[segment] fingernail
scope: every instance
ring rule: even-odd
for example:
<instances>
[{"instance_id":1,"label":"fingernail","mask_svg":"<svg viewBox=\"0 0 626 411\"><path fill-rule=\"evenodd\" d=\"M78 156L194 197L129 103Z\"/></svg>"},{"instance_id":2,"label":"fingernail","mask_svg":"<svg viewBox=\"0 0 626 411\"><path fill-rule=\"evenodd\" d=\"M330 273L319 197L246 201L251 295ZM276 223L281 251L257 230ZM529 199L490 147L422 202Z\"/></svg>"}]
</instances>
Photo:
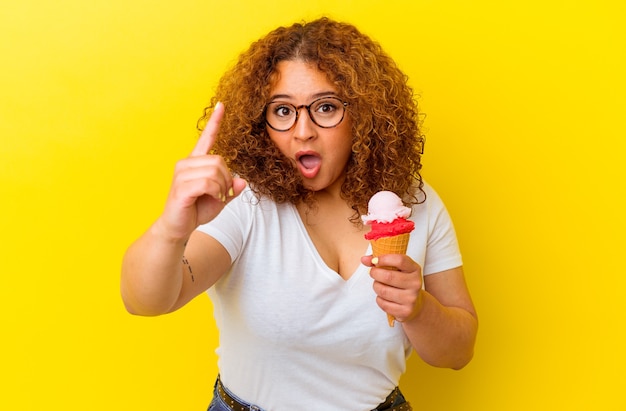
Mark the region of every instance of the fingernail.
<instances>
[{"instance_id":1,"label":"fingernail","mask_svg":"<svg viewBox=\"0 0 626 411\"><path fill-rule=\"evenodd\" d=\"M231 187L228 192L228 196L231 197L235 196L234 195L234 189Z\"/></svg>"},{"instance_id":2,"label":"fingernail","mask_svg":"<svg viewBox=\"0 0 626 411\"><path fill-rule=\"evenodd\" d=\"M373 265L377 265L379 260L378 261L378 257L374 257L371 261L371 262Z\"/></svg>"}]
</instances>

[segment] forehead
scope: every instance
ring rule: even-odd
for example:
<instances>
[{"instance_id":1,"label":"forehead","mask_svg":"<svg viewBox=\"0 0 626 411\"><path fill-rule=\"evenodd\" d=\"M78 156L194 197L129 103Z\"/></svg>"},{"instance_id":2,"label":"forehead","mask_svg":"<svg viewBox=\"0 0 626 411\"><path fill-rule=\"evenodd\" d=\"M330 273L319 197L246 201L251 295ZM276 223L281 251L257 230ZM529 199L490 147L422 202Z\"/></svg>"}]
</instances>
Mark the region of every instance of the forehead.
<instances>
[{"instance_id":1,"label":"forehead","mask_svg":"<svg viewBox=\"0 0 626 411\"><path fill-rule=\"evenodd\" d=\"M336 94L337 90L328 78L326 74L318 69L314 64L305 62L298 60L289 60L278 63L276 67L276 74L271 85L270 94L273 96L279 96L296 100L302 99L306 100L321 94Z\"/></svg>"}]
</instances>

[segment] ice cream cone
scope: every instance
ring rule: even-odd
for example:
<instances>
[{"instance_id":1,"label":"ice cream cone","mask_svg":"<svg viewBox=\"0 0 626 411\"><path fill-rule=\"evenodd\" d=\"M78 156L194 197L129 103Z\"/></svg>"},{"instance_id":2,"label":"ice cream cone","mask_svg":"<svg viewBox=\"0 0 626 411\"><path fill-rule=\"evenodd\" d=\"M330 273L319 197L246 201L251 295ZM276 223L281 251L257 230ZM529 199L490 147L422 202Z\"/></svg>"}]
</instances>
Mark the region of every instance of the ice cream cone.
<instances>
[{"instance_id":1,"label":"ice cream cone","mask_svg":"<svg viewBox=\"0 0 626 411\"><path fill-rule=\"evenodd\" d=\"M368 213L361 216L363 223L371 226L371 230L365 234L365 238L371 242L373 256L376 257L386 254L406 254L410 233L415 228L415 223L409 219L412 211L409 207L404 206L402 199L396 194L390 191L382 191L375 193L368 202ZM394 326L395 318L388 314L388 320L390 327ZM391 270L398 270L394 267L380 267Z\"/></svg>"},{"instance_id":2,"label":"ice cream cone","mask_svg":"<svg viewBox=\"0 0 626 411\"><path fill-rule=\"evenodd\" d=\"M379 256L385 254L406 254L407 249L410 236L410 233L406 233L398 235L389 237L385 237L370 241L372 248L372 252L374 257Z\"/></svg>"},{"instance_id":3,"label":"ice cream cone","mask_svg":"<svg viewBox=\"0 0 626 411\"><path fill-rule=\"evenodd\" d=\"M410 236L410 233L407 233L389 237L383 237L375 240L371 240L370 242L372 246L372 254L374 258L385 254L406 254L407 249ZM394 327L395 318L387 313L387 315L389 326ZM396 267L380 267L391 270L396 270Z\"/></svg>"}]
</instances>

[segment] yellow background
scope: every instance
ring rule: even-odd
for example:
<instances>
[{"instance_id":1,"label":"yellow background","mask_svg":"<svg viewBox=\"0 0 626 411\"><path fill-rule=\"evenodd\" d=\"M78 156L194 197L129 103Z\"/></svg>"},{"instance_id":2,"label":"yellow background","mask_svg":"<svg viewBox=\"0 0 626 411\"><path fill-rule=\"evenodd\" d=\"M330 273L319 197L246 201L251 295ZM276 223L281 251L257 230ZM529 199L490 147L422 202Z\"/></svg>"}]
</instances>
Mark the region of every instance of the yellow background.
<instances>
[{"instance_id":1,"label":"yellow background","mask_svg":"<svg viewBox=\"0 0 626 411\"><path fill-rule=\"evenodd\" d=\"M474 361L461 372L429 368L414 356L401 386L418 410L626 410L624 269L625 191L625 6L623 1L366 1L360 0L289 2L176 0L164 1L3 0L0 6L0 227L2 235L0 300L2 344L0 410L206 410L216 370L214 351L216 340L210 303L204 295L176 314L157 318L136 318L125 313L118 294L119 266L124 250L160 213L175 161L190 152L196 137L195 124L220 74L248 44L276 26L325 15L352 22L381 43L411 79L425 113L427 138L424 174L444 198L455 221L464 256L468 280L482 322Z\"/></svg>"}]
</instances>

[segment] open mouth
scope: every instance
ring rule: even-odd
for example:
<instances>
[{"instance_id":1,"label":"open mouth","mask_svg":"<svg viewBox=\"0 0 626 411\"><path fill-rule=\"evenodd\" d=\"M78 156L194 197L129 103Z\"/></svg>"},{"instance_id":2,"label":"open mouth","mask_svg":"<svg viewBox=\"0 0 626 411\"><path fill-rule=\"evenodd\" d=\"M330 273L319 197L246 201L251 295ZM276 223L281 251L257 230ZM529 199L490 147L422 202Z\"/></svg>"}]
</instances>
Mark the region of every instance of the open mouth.
<instances>
[{"instance_id":1,"label":"open mouth","mask_svg":"<svg viewBox=\"0 0 626 411\"><path fill-rule=\"evenodd\" d=\"M321 165L321 158L318 153L307 152L305 153L300 153L296 156L298 167L302 175L306 178L314 178L318 173L320 169Z\"/></svg>"}]
</instances>

